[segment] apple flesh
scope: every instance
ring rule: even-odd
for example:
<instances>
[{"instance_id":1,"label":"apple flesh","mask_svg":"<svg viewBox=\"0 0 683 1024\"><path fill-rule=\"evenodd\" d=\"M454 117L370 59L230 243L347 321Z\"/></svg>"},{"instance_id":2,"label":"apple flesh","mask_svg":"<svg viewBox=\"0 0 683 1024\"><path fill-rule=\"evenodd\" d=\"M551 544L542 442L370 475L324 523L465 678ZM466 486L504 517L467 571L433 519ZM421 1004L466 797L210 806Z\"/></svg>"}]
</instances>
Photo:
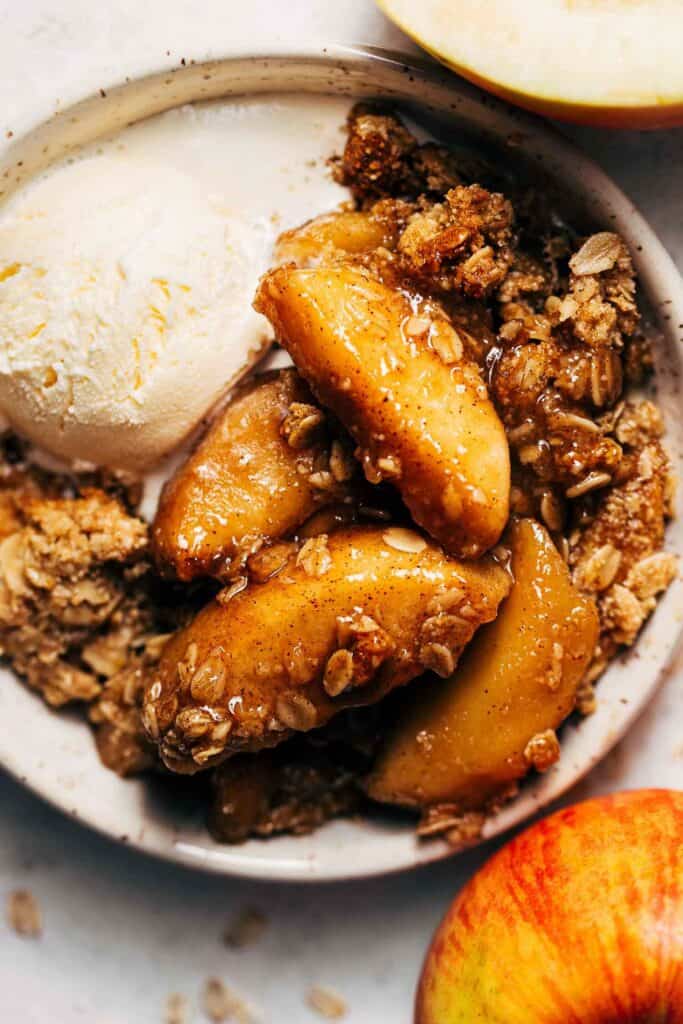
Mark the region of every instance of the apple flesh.
<instances>
[{"instance_id":1,"label":"apple flesh","mask_svg":"<svg viewBox=\"0 0 683 1024\"><path fill-rule=\"evenodd\" d=\"M544 115L582 123L633 128L664 127L683 123L683 63L679 57L683 14L679 0L572 0L488 0L377 0L382 10L423 47L469 80L510 101Z\"/></svg>"},{"instance_id":2,"label":"apple flesh","mask_svg":"<svg viewBox=\"0 0 683 1024\"><path fill-rule=\"evenodd\" d=\"M643 790L602 797L561 810L523 832L492 857L462 890L436 933L425 962L416 1000L415 1024L683 1024L683 791Z\"/></svg>"}]
</instances>

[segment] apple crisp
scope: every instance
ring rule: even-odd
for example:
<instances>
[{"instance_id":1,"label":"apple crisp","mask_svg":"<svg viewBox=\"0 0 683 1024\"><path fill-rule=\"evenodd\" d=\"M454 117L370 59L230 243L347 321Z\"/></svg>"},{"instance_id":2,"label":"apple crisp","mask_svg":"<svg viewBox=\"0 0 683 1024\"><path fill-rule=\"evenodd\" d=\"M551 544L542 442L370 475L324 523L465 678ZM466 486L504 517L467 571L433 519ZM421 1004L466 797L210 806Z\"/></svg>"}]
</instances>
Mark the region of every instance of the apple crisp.
<instances>
[{"instance_id":1,"label":"apple crisp","mask_svg":"<svg viewBox=\"0 0 683 1024\"><path fill-rule=\"evenodd\" d=\"M350 113L344 152L331 161L333 176L349 190L349 202L281 235L276 266L260 283L254 305L269 318L296 367L251 377L216 414L201 442L166 486L152 527L138 515L135 483L103 473L57 474L29 463L17 438L5 436L0 465L0 646L9 665L53 707L84 707L103 764L123 777L148 772L188 775L198 801L208 800L209 830L220 843L313 830L331 818L365 811L372 800L406 806L421 815L420 836L443 835L461 847L478 839L487 812L512 796L528 771L549 771L561 755L560 725L573 710L586 715L595 709L595 684L617 654L633 644L679 567L664 547L666 523L673 513L674 482L664 443L662 417L651 388L652 356L639 309L634 265L624 241L611 231L589 234L562 219L544 194L476 155L418 140L394 113L364 103ZM524 640L522 585L535 586L534 571L547 588L532 636ZM218 1020L231 999L211 982L206 1013ZM448 727L449 694L464 679L457 729ZM316 998L310 1004L327 1016L342 1016L341 1003ZM506 697L489 713L485 704L489 677ZM433 773L429 760L445 735L449 753ZM468 734L462 723L481 720L497 735ZM500 636L523 637L514 652L497 650ZM409 729L426 712L440 729Z\"/></svg>"}]
</instances>

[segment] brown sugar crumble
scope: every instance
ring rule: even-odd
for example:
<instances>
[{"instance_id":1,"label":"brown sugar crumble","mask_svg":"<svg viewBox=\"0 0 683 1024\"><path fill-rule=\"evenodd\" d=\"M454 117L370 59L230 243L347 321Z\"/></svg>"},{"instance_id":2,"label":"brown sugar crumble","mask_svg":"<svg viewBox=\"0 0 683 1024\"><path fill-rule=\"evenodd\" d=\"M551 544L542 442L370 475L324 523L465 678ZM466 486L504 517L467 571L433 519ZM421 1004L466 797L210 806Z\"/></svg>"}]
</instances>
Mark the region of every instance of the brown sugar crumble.
<instances>
[{"instance_id":1,"label":"brown sugar crumble","mask_svg":"<svg viewBox=\"0 0 683 1024\"><path fill-rule=\"evenodd\" d=\"M435 837L443 837L453 849L462 850L478 842L481 837L486 814L476 811L463 812L456 804L440 804L427 808L421 817L417 830L417 835L424 839Z\"/></svg>"},{"instance_id":2,"label":"brown sugar crumble","mask_svg":"<svg viewBox=\"0 0 683 1024\"><path fill-rule=\"evenodd\" d=\"M363 805L361 781L370 764L378 740L377 715L373 707L359 712L345 711L324 728L291 740L272 750L265 750L256 755L239 755L231 758L213 772L212 799L208 822L211 833L218 841L239 842L251 835L265 837L285 832L297 835L307 834L333 818L352 813Z\"/></svg>"},{"instance_id":3,"label":"brown sugar crumble","mask_svg":"<svg viewBox=\"0 0 683 1024\"><path fill-rule=\"evenodd\" d=\"M73 701L90 701L101 691L100 676L125 663L132 638L145 633L150 625L141 607L133 607L127 597L126 583L141 570L147 543L147 530L141 521L128 515L118 501L101 491L90 490L78 498L33 498L22 505L22 527L6 536L0 545L0 645L16 670L53 705L58 707ZM76 662L69 654L80 645L83 656ZM107 666L103 665L103 636L108 646ZM98 637L97 643L89 652L88 643Z\"/></svg>"},{"instance_id":4,"label":"brown sugar crumble","mask_svg":"<svg viewBox=\"0 0 683 1024\"><path fill-rule=\"evenodd\" d=\"M560 745L556 734L553 730L549 729L532 737L527 744L524 751L525 760L539 773L544 773L560 759Z\"/></svg>"},{"instance_id":5,"label":"brown sugar crumble","mask_svg":"<svg viewBox=\"0 0 683 1024\"><path fill-rule=\"evenodd\" d=\"M36 939L41 937L43 929L42 913L37 899L30 890L21 889L10 892L7 897L6 906L6 917L8 925L16 934L28 938Z\"/></svg>"}]
</instances>

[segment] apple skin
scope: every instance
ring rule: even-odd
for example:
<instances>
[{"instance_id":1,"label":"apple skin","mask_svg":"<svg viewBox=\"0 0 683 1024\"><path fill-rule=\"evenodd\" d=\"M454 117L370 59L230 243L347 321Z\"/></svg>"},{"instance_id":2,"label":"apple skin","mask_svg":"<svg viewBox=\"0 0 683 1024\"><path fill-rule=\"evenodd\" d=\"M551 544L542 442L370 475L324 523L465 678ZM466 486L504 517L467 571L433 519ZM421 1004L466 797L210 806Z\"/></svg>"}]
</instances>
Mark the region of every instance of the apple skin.
<instances>
[{"instance_id":1,"label":"apple skin","mask_svg":"<svg viewBox=\"0 0 683 1024\"><path fill-rule=\"evenodd\" d=\"M416 999L415 1024L683 1024L683 792L652 789L610 795L563 809L529 828L494 855L461 891L436 933L425 961Z\"/></svg>"},{"instance_id":2,"label":"apple skin","mask_svg":"<svg viewBox=\"0 0 683 1024\"><path fill-rule=\"evenodd\" d=\"M416 42L439 62L480 88L512 104L544 117L587 126L631 130L658 130L683 126L683 99L659 105L648 104L624 106L570 102L545 96L526 93L487 78L471 68L454 62L416 38Z\"/></svg>"},{"instance_id":3,"label":"apple skin","mask_svg":"<svg viewBox=\"0 0 683 1024\"><path fill-rule=\"evenodd\" d=\"M582 125L630 130L659 130L683 125L683 101L660 105L624 106L599 106L586 103L573 103L547 97L531 95L486 79L472 70L457 66L440 56L439 60L479 87L510 103L545 117Z\"/></svg>"}]
</instances>

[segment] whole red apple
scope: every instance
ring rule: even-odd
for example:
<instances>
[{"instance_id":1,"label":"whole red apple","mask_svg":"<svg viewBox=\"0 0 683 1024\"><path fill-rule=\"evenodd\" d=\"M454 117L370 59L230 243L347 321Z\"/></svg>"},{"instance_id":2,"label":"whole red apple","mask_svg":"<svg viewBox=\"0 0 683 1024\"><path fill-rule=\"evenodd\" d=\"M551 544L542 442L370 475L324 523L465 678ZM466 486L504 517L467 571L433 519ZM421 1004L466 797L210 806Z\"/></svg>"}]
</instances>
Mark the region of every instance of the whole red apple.
<instances>
[{"instance_id":1,"label":"whole red apple","mask_svg":"<svg viewBox=\"0 0 683 1024\"><path fill-rule=\"evenodd\" d=\"M416 1024L683 1024L683 791L645 790L612 795L569 807L532 826L500 850L465 886L445 917L428 952L417 995Z\"/></svg>"}]
</instances>

